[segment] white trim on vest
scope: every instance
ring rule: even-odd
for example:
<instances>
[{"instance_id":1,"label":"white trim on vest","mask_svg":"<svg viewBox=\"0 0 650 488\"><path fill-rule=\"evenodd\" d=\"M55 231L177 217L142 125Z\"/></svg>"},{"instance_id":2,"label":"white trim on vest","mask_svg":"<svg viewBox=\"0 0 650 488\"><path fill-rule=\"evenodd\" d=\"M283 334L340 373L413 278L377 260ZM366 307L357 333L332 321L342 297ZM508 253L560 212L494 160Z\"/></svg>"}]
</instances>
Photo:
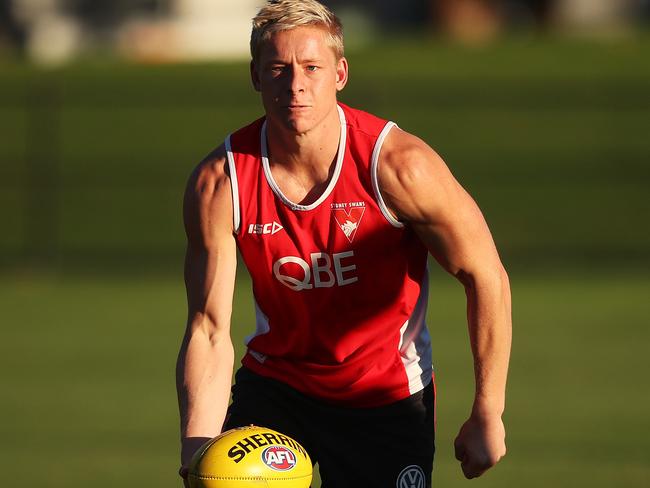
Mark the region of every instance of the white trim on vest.
<instances>
[{"instance_id":1,"label":"white trim on vest","mask_svg":"<svg viewBox=\"0 0 650 488\"><path fill-rule=\"evenodd\" d=\"M387 122L377 139L372 155L371 164L371 179L373 188L380 210L388 222L395 227L400 228L404 227L404 224L397 220L392 214L388 208L381 194L377 175L379 155L384 141L389 132L392 128L398 126L393 122Z\"/></svg>"},{"instance_id":2,"label":"white trim on vest","mask_svg":"<svg viewBox=\"0 0 650 488\"><path fill-rule=\"evenodd\" d=\"M241 223L240 208L238 182L236 172L234 157L232 151L230 139L232 135L228 135L225 140L225 146L227 154L227 159L230 176L233 210L233 228L235 233L238 233Z\"/></svg>"},{"instance_id":3,"label":"white trim on vest","mask_svg":"<svg viewBox=\"0 0 650 488\"><path fill-rule=\"evenodd\" d=\"M400 330L399 352L408 380L410 394L416 393L426 387L432 379L433 368L432 363L432 350L430 336L425 322L428 299L428 270L425 270L421 285L420 293L415 307L410 318L403 325Z\"/></svg>"},{"instance_id":4,"label":"white trim on vest","mask_svg":"<svg viewBox=\"0 0 650 488\"><path fill-rule=\"evenodd\" d=\"M330 195L334 188L340 175L344 158L346 147L346 143L347 129L345 116L341 107L337 105L340 122L340 140L334 172L330 181L327 187L320 197L314 202L309 205L302 205L294 203L284 195L275 181L272 175L268 158L267 133L267 124L265 120L262 126L261 133L261 154L264 173L267 181L273 192L279 197L282 202L293 210L311 210L317 207Z\"/></svg>"},{"instance_id":5,"label":"white trim on vest","mask_svg":"<svg viewBox=\"0 0 650 488\"><path fill-rule=\"evenodd\" d=\"M257 337L270 332L270 326L268 317L261 309L258 304L256 299L254 298L255 313L256 319L256 330L251 334L245 338L244 343L247 347L252 340ZM263 363L267 357L249 348L247 352L259 362Z\"/></svg>"}]
</instances>

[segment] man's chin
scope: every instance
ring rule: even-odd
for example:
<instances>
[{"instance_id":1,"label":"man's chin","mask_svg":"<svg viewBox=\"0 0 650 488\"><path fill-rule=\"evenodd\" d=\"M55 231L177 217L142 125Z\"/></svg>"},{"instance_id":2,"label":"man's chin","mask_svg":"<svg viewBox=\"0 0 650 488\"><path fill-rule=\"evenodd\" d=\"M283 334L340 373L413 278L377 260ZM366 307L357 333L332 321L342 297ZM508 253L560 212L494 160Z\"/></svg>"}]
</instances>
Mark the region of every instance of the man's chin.
<instances>
[{"instance_id":1,"label":"man's chin","mask_svg":"<svg viewBox=\"0 0 650 488\"><path fill-rule=\"evenodd\" d=\"M285 130L291 133L296 134L302 134L308 132L313 126L312 121L301 118L296 118L292 117L287 119L282 120L281 124Z\"/></svg>"}]
</instances>

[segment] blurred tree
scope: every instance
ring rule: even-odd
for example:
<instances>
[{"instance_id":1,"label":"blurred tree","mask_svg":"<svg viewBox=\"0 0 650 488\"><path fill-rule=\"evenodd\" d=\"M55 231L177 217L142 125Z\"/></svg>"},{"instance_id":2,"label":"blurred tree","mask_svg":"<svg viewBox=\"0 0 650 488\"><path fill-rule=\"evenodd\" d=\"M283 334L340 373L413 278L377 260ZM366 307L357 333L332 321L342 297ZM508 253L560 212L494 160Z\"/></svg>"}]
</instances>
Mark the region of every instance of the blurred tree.
<instances>
[{"instance_id":1,"label":"blurred tree","mask_svg":"<svg viewBox=\"0 0 650 488\"><path fill-rule=\"evenodd\" d=\"M503 1L499 0L434 0L435 9L440 29L451 37L470 42L480 42L494 37L502 29L503 7Z\"/></svg>"},{"instance_id":2,"label":"blurred tree","mask_svg":"<svg viewBox=\"0 0 650 488\"><path fill-rule=\"evenodd\" d=\"M380 26L384 30L393 31L415 26L424 26L431 23L432 15L431 4L426 0L403 0L399 2L392 0L324 0L321 2L331 8L338 13L347 9L354 9L364 13Z\"/></svg>"},{"instance_id":3,"label":"blurred tree","mask_svg":"<svg viewBox=\"0 0 650 488\"><path fill-rule=\"evenodd\" d=\"M7 45L11 48L22 50L24 48L26 40L26 32L23 24L16 18L12 0L2 0L0 3L0 47Z\"/></svg>"},{"instance_id":4,"label":"blurred tree","mask_svg":"<svg viewBox=\"0 0 650 488\"><path fill-rule=\"evenodd\" d=\"M552 13L558 0L507 0L505 3L505 13L509 24L516 25L532 26L536 28L547 28L552 18Z\"/></svg>"},{"instance_id":5,"label":"blurred tree","mask_svg":"<svg viewBox=\"0 0 650 488\"><path fill-rule=\"evenodd\" d=\"M168 10L169 0L65 0L67 9L91 28L103 28L115 26L128 17L138 13L155 14L166 12Z\"/></svg>"}]
</instances>

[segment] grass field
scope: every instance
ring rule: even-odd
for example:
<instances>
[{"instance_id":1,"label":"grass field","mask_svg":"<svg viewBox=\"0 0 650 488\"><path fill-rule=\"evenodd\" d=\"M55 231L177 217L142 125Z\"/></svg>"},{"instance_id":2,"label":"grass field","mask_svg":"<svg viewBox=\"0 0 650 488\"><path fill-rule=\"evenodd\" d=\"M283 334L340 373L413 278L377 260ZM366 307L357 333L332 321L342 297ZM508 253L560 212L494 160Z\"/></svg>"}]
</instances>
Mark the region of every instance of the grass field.
<instances>
[{"instance_id":1,"label":"grass field","mask_svg":"<svg viewBox=\"0 0 650 488\"><path fill-rule=\"evenodd\" d=\"M0 379L3 389L0 454L4 475L14 487L178 487L175 471L177 460L177 419L173 373L175 356L184 323L184 297L180 280L147 278L122 279L22 278L0 285L0 305L4 316L13 318L11 326L2 328ZM650 483L650 439L650 395L647 378L650 362L647 357L650 278L632 275L604 276L554 276L536 278L513 276L515 332L507 412L509 454L498 468L474 484L486 487L643 487ZM438 378L438 449L434 481L436 486L453 487L466 486L459 468L453 458L452 440L469 409L473 384L463 316L463 290L447 277L437 273L433 280L429 318ZM243 278L237 292L233 323L235 340L240 354L243 335L251 330L253 317L248 282Z\"/></svg>"},{"instance_id":2,"label":"grass field","mask_svg":"<svg viewBox=\"0 0 650 488\"><path fill-rule=\"evenodd\" d=\"M0 63L0 358L0 467L12 487L177 487L177 417L173 369L186 314L181 272L183 240L179 206L184 182L193 165L230 131L260 114L258 98L250 92L245 63L174 66L143 66L96 60L53 71ZM518 39L474 50L430 42L390 41L350 53L351 80L341 100L391 118L434 145L483 208L511 275L513 291L514 339L507 412L509 454L498 468L473 484L484 487L650 487L650 390L649 386L650 300L650 137L650 38L611 43ZM439 429L434 486L459 487L467 485L453 457L452 440L469 410L473 385L461 287L439 271L432 276L430 320L438 385ZM251 330L253 318L247 275L241 273L233 316L235 342L241 355L241 338Z\"/></svg>"}]
</instances>

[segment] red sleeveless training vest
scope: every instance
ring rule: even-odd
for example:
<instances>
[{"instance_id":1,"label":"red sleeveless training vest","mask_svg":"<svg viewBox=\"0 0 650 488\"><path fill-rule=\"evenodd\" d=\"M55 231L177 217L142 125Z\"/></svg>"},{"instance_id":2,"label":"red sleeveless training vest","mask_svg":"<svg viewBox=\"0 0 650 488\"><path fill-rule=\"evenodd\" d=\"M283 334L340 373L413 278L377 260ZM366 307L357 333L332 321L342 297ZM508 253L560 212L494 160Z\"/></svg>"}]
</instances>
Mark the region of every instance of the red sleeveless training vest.
<instances>
[{"instance_id":1,"label":"red sleeveless training vest","mask_svg":"<svg viewBox=\"0 0 650 488\"><path fill-rule=\"evenodd\" d=\"M246 341L248 349L242 363L254 372L283 382L308 395L331 403L360 407L380 406L402 399L424 388L432 380L431 345L425 322L428 288L426 268L427 250L412 230L395 219L385 206L377 185L377 163L382 142L394 124L339 103L338 109L341 122L340 144L331 181L321 197L310 205L300 205L286 199L273 179L268 160L265 122L262 118L230 135L225 142L231 179L237 245L252 278L256 310L256 330Z\"/></svg>"}]
</instances>

